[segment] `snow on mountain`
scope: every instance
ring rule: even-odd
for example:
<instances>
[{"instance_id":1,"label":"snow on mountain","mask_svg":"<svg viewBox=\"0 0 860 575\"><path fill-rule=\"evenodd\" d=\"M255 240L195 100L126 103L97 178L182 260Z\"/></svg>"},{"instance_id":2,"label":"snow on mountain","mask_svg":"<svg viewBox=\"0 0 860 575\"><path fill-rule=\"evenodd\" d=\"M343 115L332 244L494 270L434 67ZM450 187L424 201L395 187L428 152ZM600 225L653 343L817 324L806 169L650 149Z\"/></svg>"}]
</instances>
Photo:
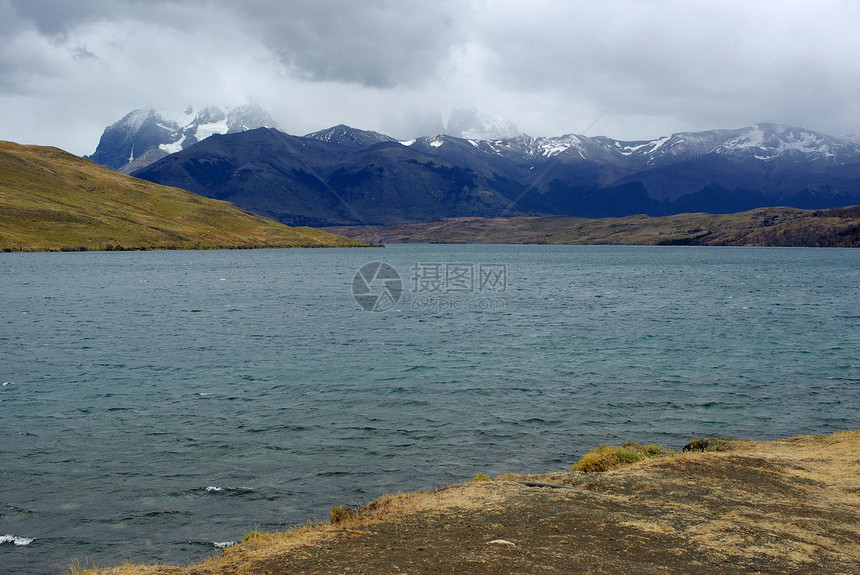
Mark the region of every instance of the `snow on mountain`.
<instances>
[{"instance_id":1,"label":"snow on mountain","mask_svg":"<svg viewBox=\"0 0 860 575\"><path fill-rule=\"evenodd\" d=\"M262 127L278 127L269 114L256 105L249 104L225 110L215 107L205 107L196 112L190 107L180 114L172 114L150 109L136 109L117 122L106 128L95 152L87 159L128 174L149 164L167 155L175 153L215 134L235 133Z\"/></svg>"},{"instance_id":2,"label":"snow on mountain","mask_svg":"<svg viewBox=\"0 0 860 575\"><path fill-rule=\"evenodd\" d=\"M842 159L860 153L860 146L848 137L832 137L801 128L775 124L759 124L751 127L734 130L718 130L699 132L683 132L650 140L634 141L622 141L604 137L590 137L571 134L557 137L533 137L525 135L503 138L467 139L473 146L487 153L520 160L555 157L561 154L587 160L602 161L613 159L646 168L701 157L712 153L768 161L789 156L796 160L838 162Z\"/></svg>"},{"instance_id":3,"label":"snow on mountain","mask_svg":"<svg viewBox=\"0 0 860 575\"><path fill-rule=\"evenodd\" d=\"M146 121L153 116L153 110L134 110L112 126L110 127L129 133L133 133L139 130Z\"/></svg>"},{"instance_id":4,"label":"snow on mountain","mask_svg":"<svg viewBox=\"0 0 860 575\"><path fill-rule=\"evenodd\" d=\"M183 149L183 145L186 140L186 136L184 134L180 139L174 142L167 144L160 144L159 149L169 154L175 153Z\"/></svg>"},{"instance_id":5,"label":"snow on mountain","mask_svg":"<svg viewBox=\"0 0 860 575\"><path fill-rule=\"evenodd\" d=\"M516 160L525 160L539 157L550 158L558 154L577 147L580 143L579 137L572 135L548 138L544 137L535 138L522 134L512 138L490 139L468 139L471 144L485 153L497 155Z\"/></svg>"},{"instance_id":6,"label":"snow on mountain","mask_svg":"<svg viewBox=\"0 0 860 575\"><path fill-rule=\"evenodd\" d=\"M394 138L377 132L356 129L342 124L323 130L311 133L304 136L306 138L342 145L355 147L368 146L383 142L393 142L398 141Z\"/></svg>"},{"instance_id":7,"label":"snow on mountain","mask_svg":"<svg viewBox=\"0 0 860 575\"><path fill-rule=\"evenodd\" d=\"M489 140L515 137L520 133L515 124L500 114L483 111L472 108L463 108L453 110L450 115L445 134L465 139L478 140Z\"/></svg>"},{"instance_id":8,"label":"snow on mountain","mask_svg":"<svg viewBox=\"0 0 860 575\"><path fill-rule=\"evenodd\" d=\"M678 133L655 140L642 142L614 142L617 153L639 160L647 165L697 158L712 153L767 161L771 161L788 156L809 161L821 160L835 162L848 155L855 155L858 150L857 145L842 138L836 138L808 130L784 125L763 123L741 129Z\"/></svg>"}]
</instances>

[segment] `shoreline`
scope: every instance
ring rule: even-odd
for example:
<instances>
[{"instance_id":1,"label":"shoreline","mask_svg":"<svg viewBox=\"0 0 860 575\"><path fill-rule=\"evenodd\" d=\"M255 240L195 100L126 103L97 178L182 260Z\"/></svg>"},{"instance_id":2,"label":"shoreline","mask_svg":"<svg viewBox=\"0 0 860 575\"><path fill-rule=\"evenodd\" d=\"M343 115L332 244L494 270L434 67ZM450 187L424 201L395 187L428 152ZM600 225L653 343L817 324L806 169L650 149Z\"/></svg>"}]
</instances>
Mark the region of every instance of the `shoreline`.
<instances>
[{"instance_id":1,"label":"shoreline","mask_svg":"<svg viewBox=\"0 0 860 575\"><path fill-rule=\"evenodd\" d=\"M690 213L653 217L640 214L621 217L593 218L566 216L519 216L507 218L460 217L428 222L383 226L376 225L328 226L319 229L364 241L395 243L465 243L486 244L505 243L529 245L622 245L776 247L860 247L860 205L847 207L808 210L785 207L766 207L730 214Z\"/></svg>"},{"instance_id":2,"label":"shoreline","mask_svg":"<svg viewBox=\"0 0 860 575\"><path fill-rule=\"evenodd\" d=\"M382 244L368 244L357 241L353 243L346 243L342 245L304 244L242 245L203 245L197 246L169 245L123 246L107 246L103 247L71 246L36 248L3 248L0 253L66 253L89 252L128 252L151 251L210 251L223 250L228 251L274 249L286 249L367 248L386 247Z\"/></svg>"},{"instance_id":3,"label":"shoreline","mask_svg":"<svg viewBox=\"0 0 860 575\"><path fill-rule=\"evenodd\" d=\"M534 475L507 474L426 492L388 495L343 515L332 509L332 523L310 524L283 532L267 533L249 532L240 544L225 548L221 554L188 566L120 564L114 567L84 570L71 566L71 573L135 575L306 573L496 573L500 572L633 573L648 571L663 573L746 573L750 572L855 573L860 565L860 443L860 429L819 436L800 436L774 441L719 440L725 450L684 452L645 460L605 472L559 472Z\"/></svg>"}]
</instances>

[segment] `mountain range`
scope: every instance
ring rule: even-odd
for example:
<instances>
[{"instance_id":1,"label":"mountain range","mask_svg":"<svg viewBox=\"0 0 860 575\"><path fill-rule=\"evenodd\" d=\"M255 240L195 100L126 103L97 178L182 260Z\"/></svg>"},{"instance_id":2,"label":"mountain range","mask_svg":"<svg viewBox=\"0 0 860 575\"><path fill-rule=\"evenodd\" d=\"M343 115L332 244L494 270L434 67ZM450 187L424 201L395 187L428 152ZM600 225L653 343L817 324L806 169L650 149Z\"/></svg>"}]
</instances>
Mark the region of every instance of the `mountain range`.
<instances>
[{"instance_id":1,"label":"mountain range","mask_svg":"<svg viewBox=\"0 0 860 575\"><path fill-rule=\"evenodd\" d=\"M819 209L860 203L860 144L854 135L836 137L786 125L760 124L741 129L678 133L651 140L629 141L572 134L555 137L532 137L518 133L516 126L502 116L470 108L452 111L445 134L402 140L380 133L340 125L298 137L279 132L269 114L254 104L231 109L205 108L174 117L152 109L134 111L106 129L91 160L153 182L180 187L201 195L224 200L291 225L392 225L450 218L561 215L597 218L642 214L658 216L689 212L730 213L774 205Z\"/></svg>"},{"instance_id":2,"label":"mountain range","mask_svg":"<svg viewBox=\"0 0 860 575\"><path fill-rule=\"evenodd\" d=\"M483 140L441 135L402 141L380 133L339 126L298 137L267 128L211 137L132 173L137 177L225 200L292 225L392 225L454 217L548 215L611 217L639 214L658 216L689 212L730 213L768 206L788 206L811 209L860 204L860 146L851 139L824 135L805 129L773 124L760 124L742 129L681 133L652 140L626 141L570 134L558 137L517 137Z\"/></svg>"}]
</instances>

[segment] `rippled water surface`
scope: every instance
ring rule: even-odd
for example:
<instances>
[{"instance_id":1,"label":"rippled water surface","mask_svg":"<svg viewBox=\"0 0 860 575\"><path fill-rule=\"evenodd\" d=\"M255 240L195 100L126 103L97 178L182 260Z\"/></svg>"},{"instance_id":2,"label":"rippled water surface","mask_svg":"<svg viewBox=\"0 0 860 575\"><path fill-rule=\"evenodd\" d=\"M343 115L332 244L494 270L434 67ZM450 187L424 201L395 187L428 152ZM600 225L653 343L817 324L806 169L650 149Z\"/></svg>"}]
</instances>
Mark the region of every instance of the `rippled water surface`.
<instances>
[{"instance_id":1,"label":"rippled water surface","mask_svg":"<svg viewBox=\"0 0 860 575\"><path fill-rule=\"evenodd\" d=\"M768 438L860 428L860 251L808 249L506 246L392 246L382 249L36 254L0 254L0 573L57 572L76 559L108 564L122 560L188 562L217 551L213 544L238 540L251 529L268 530L325 517L333 504L366 502L388 491L423 489L463 481L478 473L561 471L596 443L633 439L680 447L693 436L710 435ZM383 313L363 311L351 294L356 269L376 259L390 263L402 277L404 291L396 307ZM424 281L446 265L474 270L473 285L441 282L442 294L415 291L414 274ZM480 265L503 266L506 281L479 292Z\"/></svg>"}]
</instances>

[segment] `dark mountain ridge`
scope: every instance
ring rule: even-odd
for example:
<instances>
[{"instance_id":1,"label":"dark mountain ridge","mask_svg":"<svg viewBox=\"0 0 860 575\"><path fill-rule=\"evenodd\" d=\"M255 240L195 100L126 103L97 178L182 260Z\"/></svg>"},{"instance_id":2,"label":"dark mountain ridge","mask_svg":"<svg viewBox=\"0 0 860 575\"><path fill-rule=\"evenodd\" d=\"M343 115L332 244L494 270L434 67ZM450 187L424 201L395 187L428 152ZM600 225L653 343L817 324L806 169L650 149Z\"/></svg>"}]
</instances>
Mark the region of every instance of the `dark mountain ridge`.
<instances>
[{"instance_id":1,"label":"dark mountain ridge","mask_svg":"<svg viewBox=\"0 0 860 575\"><path fill-rule=\"evenodd\" d=\"M744 129L680 134L649 141L624 142L602 137L568 135L555 138L533 138L525 135L497 140L474 140L441 135L400 142L383 134L339 126L300 137L264 128L234 134L215 135L134 173L136 177L183 188L208 197L227 200L292 225L402 224L454 217L544 215L611 217L639 214L658 216L687 212L731 213L761 207L782 205L803 208L827 208L860 203L860 148L854 141L775 124L761 124Z\"/></svg>"},{"instance_id":2,"label":"dark mountain ridge","mask_svg":"<svg viewBox=\"0 0 860 575\"><path fill-rule=\"evenodd\" d=\"M209 197L228 200L249 210L299 225L325 225L333 223L375 223L422 221L445 217L450 213L464 213L474 216L498 214L511 202L486 190L476 173L439 159L420 154L396 142L380 142L369 146L349 145L287 135L276 130L262 128L241 134L211 137L189 149L167 157L134 175L152 181L174 181L176 186Z\"/></svg>"}]
</instances>

